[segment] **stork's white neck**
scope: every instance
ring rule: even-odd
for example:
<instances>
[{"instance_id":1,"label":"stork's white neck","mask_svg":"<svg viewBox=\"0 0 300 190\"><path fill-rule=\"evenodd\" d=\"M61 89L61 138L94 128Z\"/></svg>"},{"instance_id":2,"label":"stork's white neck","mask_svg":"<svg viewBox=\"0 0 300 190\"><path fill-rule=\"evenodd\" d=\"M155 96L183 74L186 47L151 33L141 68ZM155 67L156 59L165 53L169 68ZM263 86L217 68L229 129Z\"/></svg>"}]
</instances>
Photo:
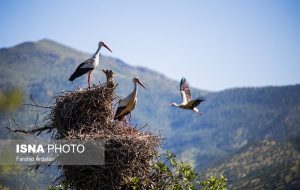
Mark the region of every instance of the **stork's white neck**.
<instances>
[{"instance_id":1,"label":"stork's white neck","mask_svg":"<svg viewBox=\"0 0 300 190\"><path fill-rule=\"evenodd\" d=\"M102 46L100 45L99 45L97 50L93 56L95 57L99 57L99 53Z\"/></svg>"},{"instance_id":2,"label":"stork's white neck","mask_svg":"<svg viewBox=\"0 0 300 190\"><path fill-rule=\"evenodd\" d=\"M137 93L138 89L138 87L137 82L134 82L134 88L133 92Z\"/></svg>"}]
</instances>

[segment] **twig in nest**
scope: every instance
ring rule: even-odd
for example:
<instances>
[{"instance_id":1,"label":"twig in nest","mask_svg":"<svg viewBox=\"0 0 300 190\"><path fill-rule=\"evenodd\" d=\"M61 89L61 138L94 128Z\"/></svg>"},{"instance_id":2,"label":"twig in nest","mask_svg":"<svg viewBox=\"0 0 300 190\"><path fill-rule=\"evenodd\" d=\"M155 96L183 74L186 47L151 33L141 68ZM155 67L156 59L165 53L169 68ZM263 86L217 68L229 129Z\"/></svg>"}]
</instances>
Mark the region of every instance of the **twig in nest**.
<instances>
[{"instance_id":1,"label":"twig in nest","mask_svg":"<svg viewBox=\"0 0 300 190\"><path fill-rule=\"evenodd\" d=\"M42 106L38 104L37 103L34 99L32 95L30 95L30 98L33 103L34 104L29 104L25 103L22 105L31 106L38 107L41 108L50 109L54 106Z\"/></svg>"},{"instance_id":2,"label":"twig in nest","mask_svg":"<svg viewBox=\"0 0 300 190\"><path fill-rule=\"evenodd\" d=\"M142 127L137 130L139 131L146 127L146 125L147 127L149 123L147 123Z\"/></svg>"}]
</instances>

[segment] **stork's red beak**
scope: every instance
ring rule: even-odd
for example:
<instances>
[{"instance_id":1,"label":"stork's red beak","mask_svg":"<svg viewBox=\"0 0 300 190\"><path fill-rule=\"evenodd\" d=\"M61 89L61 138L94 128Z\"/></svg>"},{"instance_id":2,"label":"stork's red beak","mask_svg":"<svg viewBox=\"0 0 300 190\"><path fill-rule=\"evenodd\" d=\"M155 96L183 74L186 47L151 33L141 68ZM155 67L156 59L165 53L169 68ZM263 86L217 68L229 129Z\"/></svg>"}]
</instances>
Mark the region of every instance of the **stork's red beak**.
<instances>
[{"instance_id":1,"label":"stork's red beak","mask_svg":"<svg viewBox=\"0 0 300 190\"><path fill-rule=\"evenodd\" d=\"M110 48L104 43L103 42L103 46L111 52L112 52Z\"/></svg>"},{"instance_id":2,"label":"stork's red beak","mask_svg":"<svg viewBox=\"0 0 300 190\"><path fill-rule=\"evenodd\" d=\"M146 90L147 90L145 86L138 80L137 82Z\"/></svg>"}]
</instances>

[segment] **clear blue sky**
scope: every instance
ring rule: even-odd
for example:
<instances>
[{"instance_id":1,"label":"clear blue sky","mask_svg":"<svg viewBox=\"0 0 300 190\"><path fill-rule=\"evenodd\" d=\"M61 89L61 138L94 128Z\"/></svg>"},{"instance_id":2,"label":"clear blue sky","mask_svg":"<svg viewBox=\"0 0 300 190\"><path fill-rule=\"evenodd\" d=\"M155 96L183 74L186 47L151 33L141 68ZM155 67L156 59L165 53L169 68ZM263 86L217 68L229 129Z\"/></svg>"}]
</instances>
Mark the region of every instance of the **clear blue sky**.
<instances>
[{"instance_id":1,"label":"clear blue sky","mask_svg":"<svg viewBox=\"0 0 300 190\"><path fill-rule=\"evenodd\" d=\"M300 82L300 1L282 0L256 0L216 1L212 0L200 1L161 1L157 0L135 1L128 0L124 1L110 0L105 1L97 0L92 1L84 0L1 0L0 5L0 47L9 47L25 41L34 41L44 38L48 38L89 53L93 53L99 40L106 42L113 50L112 54L104 53L119 58L132 65L144 66L158 71L173 79L179 80L183 75L190 81L191 85L202 89L217 90L233 87L295 84Z\"/></svg>"}]
</instances>

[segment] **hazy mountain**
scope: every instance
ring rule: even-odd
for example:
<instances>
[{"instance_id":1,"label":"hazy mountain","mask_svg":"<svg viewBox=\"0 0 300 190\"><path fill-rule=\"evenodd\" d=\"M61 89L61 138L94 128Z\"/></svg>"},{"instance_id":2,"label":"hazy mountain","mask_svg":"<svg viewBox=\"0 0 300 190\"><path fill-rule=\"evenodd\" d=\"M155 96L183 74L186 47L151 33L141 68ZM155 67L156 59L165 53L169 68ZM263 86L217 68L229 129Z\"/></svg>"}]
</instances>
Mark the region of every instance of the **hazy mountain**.
<instances>
[{"instance_id":1,"label":"hazy mountain","mask_svg":"<svg viewBox=\"0 0 300 190\"><path fill-rule=\"evenodd\" d=\"M284 143L271 140L265 140L255 143L250 146L248 145L237 152L226 160L221 162L212 168L209 168L206 172L206 176L222 174L228 178L229 184L229 189L258 189L256 190L265 189L299 189L300 185L300 152L294 149L300 144L295 145L294 142L288 142Z\"/></svg>"},{"instance_id":2,"label":"hazy mountain","mask_svg":"<svg viewBox=\"0 0 300 190\"><path fill-rule=\"evenodd\" d=\"M139 98L137 107L133 114L134 122L140 126L149 123L153 131L161 131L162 135L167 138L164 147L176 153L184 159L192 161L201 171L205 169L223 172L230 175L230 179L244 171L242 168L253 162L258 162L252 157L244 157L243 165L238 165L235 171L226 173L228 166L247 151L247 155L256 155L254 147L258 146L263 148L270 146L264 142L275 142L276 147L281 150L290 143L290 139L297 139L300 135L300 85L283 86L279 87L245 88L230 89L218 92L210 92L196 89L192 89L193 97L204 96L206 100L199 108L205 113L201 117L191 112L170 107L168 102L175 101L180 102L179 87L179 82L170 79L160 73L142 67L133 67L118 59L101 55L99 66L93 74L93 83L105 82L104 75L100 69L112 69L116 74L115 80L119 85L117 91L118 96L125 96L133 89L132 77L139 76L146 85L148 90L139 89ZM0 85L1 89L16 87L23 89L27 101L30 94L41 104L52 104L51 97L63 90L73 90L78 86L87 87L87 77L82 77L71 83L67 80L70 75L81 62L90 57L90 55L65 46L49 40L42 40L37 42L26 42L14 47L0 49ZM261 181L272 172L276 176L267 183L275 186L265 186L269 189L292 183L298 180L299 170L284 183L275 180L279 173L273 172L277 161L269 168L267 162L261 162L259 166L264 168L258 177ZM29 108L23 107L15 115L21 123L29 125L35 120L35 112ZM230 180L239 189L251 186L240 185L249 180L258 179L248 175L258 172L257 168L247 173L240 183ZM280 151L261 151L260 155L269 153L273 158L281 155ZM0 117L1 126L5 126L8 114L2 113ZM281 158L290 164L285 169L294 168L290 166L296 163L293 159ZM294 147L287 150L298 156L300 150ZM0 137L7 137L7 131L0 127Z\"/></svg>"}]
</instances>

